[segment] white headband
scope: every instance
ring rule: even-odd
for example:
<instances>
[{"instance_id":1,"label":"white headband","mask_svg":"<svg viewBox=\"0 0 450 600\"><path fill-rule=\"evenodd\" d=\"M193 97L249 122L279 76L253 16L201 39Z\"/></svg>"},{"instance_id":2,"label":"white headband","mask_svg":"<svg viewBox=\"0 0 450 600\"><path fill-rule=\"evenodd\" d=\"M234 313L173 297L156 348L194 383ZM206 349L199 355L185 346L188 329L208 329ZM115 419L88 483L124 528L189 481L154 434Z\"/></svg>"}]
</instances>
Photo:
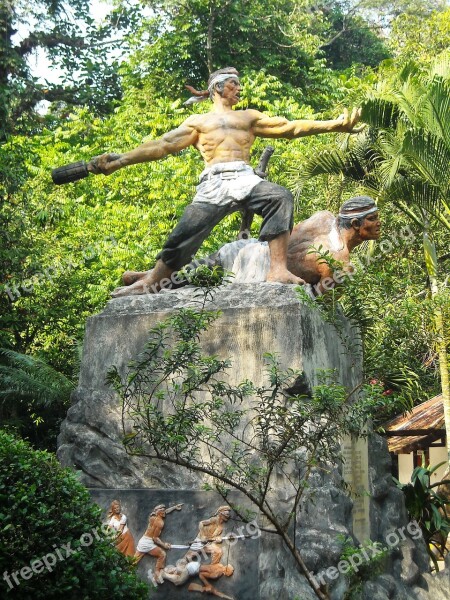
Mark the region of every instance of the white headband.
<instances>
[{"instance_id":1,"label":"white headband","mask_svg":"<svg viewBox=\"0 0 450 600\"><path fill-rule=\"evenodd\" d=\"M214 90L215 85L229 79L235 79L239 81L238 75L228 73L228 74L222 73L224 74L219 74L215 76L209 85L208 91L210 95ZM208 99L207 95L196 95L190 97L183 105L188 106L196 103L200 103Z\"/></svg>"},{"instance_id":2,"label":"white headband","mask_svg":"<svg viewBox=\"0 0 450 600\"><path fill-rule=\"evenodd\" d=\"M229 79L235 79L239 81L239 79L236 75L232 74L227 74L223 73L225 74L219 74L214 77L208 86L208 90L210 93L213 92L215 85Z\"/></svg>"},{"instance_id":3,"label":"white headband","mask_svg":"<svg viewBox=\"0 0 450 600\"><path fill-rule=\"evenodd\" d=\"M363 211L355 213L339 213L338 216L342 218L348 219L357 218L361 218L377 211L378 211L378 207L377 206L373 206L373 207Z\"/></svg>"}]
</instances>

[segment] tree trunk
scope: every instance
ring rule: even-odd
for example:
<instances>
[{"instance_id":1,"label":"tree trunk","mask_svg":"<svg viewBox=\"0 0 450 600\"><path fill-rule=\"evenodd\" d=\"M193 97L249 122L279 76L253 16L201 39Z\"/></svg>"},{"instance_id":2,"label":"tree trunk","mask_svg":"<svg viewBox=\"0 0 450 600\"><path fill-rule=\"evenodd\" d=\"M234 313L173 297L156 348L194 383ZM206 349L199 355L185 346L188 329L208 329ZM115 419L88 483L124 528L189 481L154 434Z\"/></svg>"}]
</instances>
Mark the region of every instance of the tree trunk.
<instances>
[{"instance_id":1,"label":"tree trunk","mask_svg":"<svg viewBox=\"0 0 450 600\"><path fill-rule=\"evenodd\" d=\"M438 352L444 415L446 433L447 455L448 468L450 468L450 390L448 361L444 321L442 311L438 303L434 310L434 317L437 340L437 352ZM438 263L436 250L434 243L428 235L427 226L423 235L425 260L430 282L431 295L434 301L439 300L439 288L437 278Z\"/></svg>"},{"instance_id":2,"label":"tree trunk","mask_svg":"<svg viewBox=\"0 0 450 600\"><path fill-rule=\"evenodd\" d=\"M210 75L214 70L213 66L212 45L213 41L213 37L214 23L216 15L215 6L211 2L208 24L207 33L206 52L206 56L208 72Z\"/></svg>"},{"instance_id":3,"label":"tree trunk","mask_svg":"<svg viewBox=\"0 0 450 600\"><path fill-rule=\"evenodd\" d=\"M441 383L443 404L445 425L446 435L447 453L448 469L450 469L450 389L448 363L448 358L446 346L445 331L442 309L439 307L435 309L435 322L438 339L437 343L438 347L439 364ZM432 296L436 299L439 293L437 289L437 281L432 284Z\"/></svg>"},{"instance_id":4,"label":"tree trunk","mask_svg":"<svg viewBox=\"0 0 450 600\"><path fill-rule=\"evenodd\" d=\"M0 63L0 141L5 140L7 132L8 110L9 103L8 92L8 64L10 59L11 43L11 37L14 32L12 28L12 10L7 6L0 6L0 56L2 56Z\"/></svg>"}]
</instances>

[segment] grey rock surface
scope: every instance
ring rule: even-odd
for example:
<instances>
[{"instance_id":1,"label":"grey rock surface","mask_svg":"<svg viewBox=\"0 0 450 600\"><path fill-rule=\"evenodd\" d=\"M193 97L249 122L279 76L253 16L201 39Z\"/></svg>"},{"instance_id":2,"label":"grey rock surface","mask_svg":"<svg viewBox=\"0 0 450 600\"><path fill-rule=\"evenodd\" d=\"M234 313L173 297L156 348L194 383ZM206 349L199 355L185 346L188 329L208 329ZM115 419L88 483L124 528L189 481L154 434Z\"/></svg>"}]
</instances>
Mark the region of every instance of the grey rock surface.
<instances>
[{"instance_id":1,"label":"grey rock surface","mask_svg":"<svg viewBox=\"0 0 450 600\"><path fill-rule=\"evenodd\" d=\"M204 480L177 467L128 456L121 443L122 417L119 400L105 382L106 373L113 364L121 370L144 348L150 328L177 308L199 306L195 291L190 287L153 295L127 297L111 300L101 313L88 319L79 383L58 440L58 455L62 464L77 470L83 483L92 488L161 490L200 490ZM293 286L267 283L231 285L220 288L208 308L221 310L222 314L201 341L204 349L232 361L229 377L233 384L250 378L257 385L264 383L263 354L269 352L276 353L282 365L303 371L311 387L318 384L318 369L335 369L341 382L351 390L361 381L361 357L357 350L359 339L349 322L341 321L339 335L331 324L325 322L314 308L302 302ZM311 484L298 516L295 534L296 543L309 567L318 576L340 564L343 541L337 536L352 536L352 502L343 489L340 465L331 465L328 473L318 469L311 476ZM421 539L413 539L407 531L398 544L392 544L381 573L371 573L369 582L362 581L359 598L363 600L394 598L444 600L445 579L422 574L429 569L426 549ZM390 474L390 458L385 441L373 434L369 440L370 538L383 544L394 539L391 533L408 524L402 494L393 485ZM258 563L260 600L309 600L315 597L304 577L299 574L292 558L276 535L265 534L260 538ZM324 578L329 585L331 600L347 600L350 581L347 575L339 572L336 578ZM280 511L290 505L288 488L280 477L276 490ZM342 343L353 339L356 343Z\"/></svg>"},{"instance_id":2,"label":"grey rock surface","mask_svg":"<svg viewBox=\"0 0 450 600\"><path fill-rule=\"evenodd\" d=\"M128 457L121 444L122 424L120 403L105 381L107 372L113 364L121 370L144 348L150 328L173 311L183 307L199 307L200 298L193 288L183 288L153 295L133 296L111 300L100 314L88 319L78 388L72 398L73 403L62 426L58 442L58 455L62 464L79 470L81 479L87 486L118 487L178 487L187 489L202 485L199 479L178 469ZM301 303L293 286L278 284L263 283L222 286L208 308L222 311L222 315L201 340L205 350L222 358L231 358L232 364L229 377L234 384L250 378L257 386L265 382L264 354L268 352L276 353L282 365L303 371L311 386L318 384L318 369L336 369L345 385L352 389L360 379L360 364L336 338L335 330L330 324L324 323L317 311ZM348 323L342 323L347 336L354 335Z\"/></svg>"}]
</instances>

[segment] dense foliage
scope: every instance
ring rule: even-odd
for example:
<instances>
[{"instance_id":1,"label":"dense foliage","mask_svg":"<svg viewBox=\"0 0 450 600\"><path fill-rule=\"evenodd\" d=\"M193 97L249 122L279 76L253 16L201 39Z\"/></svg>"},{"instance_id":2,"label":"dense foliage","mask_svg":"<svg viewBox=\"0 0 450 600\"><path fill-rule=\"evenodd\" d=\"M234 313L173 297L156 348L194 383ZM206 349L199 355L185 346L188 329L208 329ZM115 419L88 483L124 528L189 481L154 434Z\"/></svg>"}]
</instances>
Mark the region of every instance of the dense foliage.
<instances>
[{"instance_id":1,"label":"dense foliage","mask_svg":"<svg viewBox=\"0 0 450 600\"><path fill-rule=\"evenodd\" d=\"M430 479L434 472L442 465L440 464L433 467L419 466L414 469L409 483L403 484L396 480L397 487L402 490L405 497L405 505L411 520L415 520L421 529L427 549L436 569L439 570L437 561L445 558L446 550L446 543L450 530L450 518L449 509L450 501L436 490L437 486L449 484L450 480L446 480L432 484Z\"/></svg>"},{"instance_id":2,"label":"dense foliage","mask_svg":"<svg viewBox=\"0 0 450 600\"><path fill-rule=\"evenodd\" d=\"M3 599L27 600L31 598L50 600L87 600L95 597L121 600L125 597L138 600L149 597L147 585L137 581L132 563L115 549L111 536L102 526L100 508L92 504L89 493L78 481L73 472L62 468L53 456L48 453L34 450L26 443L0 430L0 568L2 575L0 582L0 594Z\"/></svg>"}]
</instances>

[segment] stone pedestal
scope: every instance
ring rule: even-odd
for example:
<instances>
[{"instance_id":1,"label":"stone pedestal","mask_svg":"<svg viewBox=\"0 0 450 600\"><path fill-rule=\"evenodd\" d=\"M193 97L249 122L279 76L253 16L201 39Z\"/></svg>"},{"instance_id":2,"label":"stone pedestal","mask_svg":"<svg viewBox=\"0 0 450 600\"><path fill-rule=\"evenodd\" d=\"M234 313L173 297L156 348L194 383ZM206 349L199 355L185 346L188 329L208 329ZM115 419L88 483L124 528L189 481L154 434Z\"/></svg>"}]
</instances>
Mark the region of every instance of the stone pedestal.
<instances>
[{"instance_id":1,"label":"stone pedestal","mask_svg":"<svg viewBox=\"0 0 450 600\"><path fill-rule=\"evenodd\" d=\"M126 490L128 502L142 505L144 496L150 494L152 499L165 494L172 504L182 501L191 493L196 500L191 502L190 529L183 530L187 539L192 535L192 522L201 517L194 513L199 507L213 504L201 490L204 482L200 477L174 466L128 456L122 445L121 409L118 399L105 382L106 373L113 364L122 369L143 349L150 328L179 307L196 306L197 301L192 287L154 295L127 297L110 301L102 313L88 319L79 384L59 437L58 455L62 464L78 470L80 477L103 507L122 490ZM283 367L301 370L310 386L318 384L318 370L335 369L341 383L351 390L362 380L361 355L351 350L360 348L358 343L343 344L342 340L358 340L354 328L344 320L339 326L340 335L332 325L324 322L317 310L301 302L294 286L260 283L231 285L220 288L208 308L222 310L222 315L202 338L202 346L206 351L231 360L230 380L234 384L250 378L257 386L264 383L263 357L265 353L276 353ZM382 441L376 435L370 443L368 471L359 463L360 483L373 498L366 497L358 515L354 512L353 503L342 487L342 473L334 467L329 474L318 469L311 477L311 486L297 519L295 540L309 569L317 574L339 564L342 545L338 535L351 536L356 532L359 540L367 534L374 540L383 540L389 531L407 523L402 499L389 479L389 455ZM252 592L238 574L225 583L230 596L237 600L307 600L315 597L306 581L298 572L292 559L275 535L263 535L250 551L250 563L258 567L252 572ZM419 541L410 541L406 555L399 545L386 568L391 591L386 592L382 582L371 582L375 587L365 597L380 600L405 597L414 598L413 586L421 583L419 573L404 581L400 575L406 563L424 565L424 548ZM328 580L332 600L342 600L349 585L343 573ZM290 503L288 488L280 477L277 487L280 512L286 510ZM165 600L183 596L184 592L164 584L158 591L158 596ZM180 533L167 529L168 542L177 542ZM145 522L135 522L135 535L142 535ZM358 450L354 448L350 453L354 470ZM176 523L179 516L169 515L166 521ZM354 530L353 525L357 520L359 529Z\"/></svg>"},{"instance_id":2,"label":"stone pedestal","mask_svg":"<svg viewBox=\"0 0 450 600\"><path fill-rule=\"evenodd\" d=\"M186 306L199 307L199 299L192 288L183 289L159 294L121 298L110 301L102 313L88 319L85 338L79 385L73 396L73 403L63 424L58 442L58 455L62 463L79 469L82 482L91 487L157 488L162 487L189 489L201 484L198 479L181 470L133 459L127 456L121 443L122 428L120 408L117 398L104 381L108 370L113 364L122 370L144 347L150 328L173 311ZM262 283L224 286L218 290L209 308L222 311L222 315L202 338L202 344L206 351L231 360L230 381L236 383L249 379L259 386L265 382L264 353L275 353L283 366L303 371L310 386L317 385L319 369L335 369L341 382L349 389L353 389L361 379L361 358L350 354L347 347L342 345L333 326L323 321L318 311L301 303L293 286L277 284ZM350 324L342 322L342 336L353 340L356 334Z\"/></svg>"}]
</instances>

